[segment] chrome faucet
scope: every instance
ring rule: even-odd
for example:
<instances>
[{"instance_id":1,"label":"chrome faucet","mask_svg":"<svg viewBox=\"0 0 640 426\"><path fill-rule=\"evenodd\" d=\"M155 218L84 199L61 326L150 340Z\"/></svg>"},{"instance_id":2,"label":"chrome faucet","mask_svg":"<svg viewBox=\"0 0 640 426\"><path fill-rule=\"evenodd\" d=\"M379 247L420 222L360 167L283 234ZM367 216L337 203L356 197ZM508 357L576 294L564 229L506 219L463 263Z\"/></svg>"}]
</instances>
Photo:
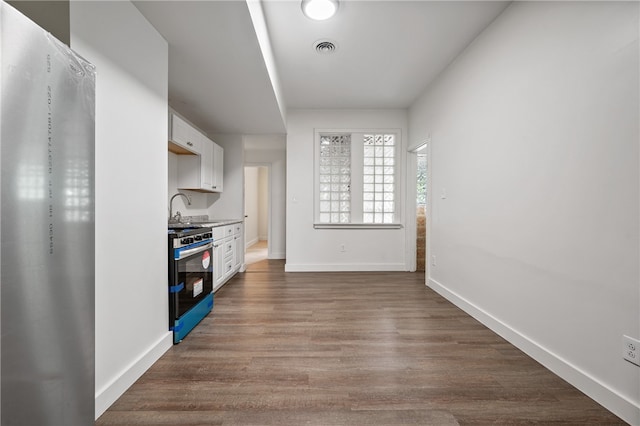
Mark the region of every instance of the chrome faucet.
<instances>
[{"instance_id":1,"label":"chrome faucet","mask_svg":"<svg viewBox=\"0 0 640 426\"><path fill-rule=\"evenodd\" d=\"M191 205L191 202L190 197L183 193L179 192L177 193L171 197L170 201L169 212L169 221L175 221L179 222L181 216L179 212L176 213L176 217L174 217L172 207L173 200L178 196L180 196L184 197L187 201L187 205Z\"/></svg>"}]
</instances>

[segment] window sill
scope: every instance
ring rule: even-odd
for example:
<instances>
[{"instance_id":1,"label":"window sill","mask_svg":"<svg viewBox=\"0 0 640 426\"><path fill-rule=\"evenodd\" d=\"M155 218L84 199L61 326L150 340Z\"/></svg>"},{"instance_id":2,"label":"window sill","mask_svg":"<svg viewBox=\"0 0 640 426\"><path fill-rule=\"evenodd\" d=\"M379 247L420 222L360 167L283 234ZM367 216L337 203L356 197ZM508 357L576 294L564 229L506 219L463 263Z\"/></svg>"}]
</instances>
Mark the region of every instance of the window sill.
<instances>
[{"instance_id":1,"label":"window sill","mask_svg":"<svg viewBox=\"0 0 640 426\"><path fill-rule=\"evenodd\" d=\"M329 223L314 223L314 229L398 229L402 228L402 224L397 223L389 224L373 224L351 223L347 224Z\"/></svg>"}]
</instances>

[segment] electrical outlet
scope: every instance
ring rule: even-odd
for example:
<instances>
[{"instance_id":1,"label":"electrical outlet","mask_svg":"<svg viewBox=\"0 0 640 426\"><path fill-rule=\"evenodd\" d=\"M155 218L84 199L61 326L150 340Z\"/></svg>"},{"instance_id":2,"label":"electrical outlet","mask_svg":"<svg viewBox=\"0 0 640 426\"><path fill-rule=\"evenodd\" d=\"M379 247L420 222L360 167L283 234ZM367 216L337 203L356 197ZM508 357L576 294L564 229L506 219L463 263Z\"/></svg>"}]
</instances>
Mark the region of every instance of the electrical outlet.
<instances>
[{"instance_id":1,"label":"electrical outlet","mask_svg":"<svg viewBox=\"0 0 640 426\"><path fill-rule=\"evenodd\" d=\"M636 365L640 366L640 341L625 335L623 337L623 358L628 361Z\"/></svg>"},{"instance_id":2,"label":"electrical outlet","mask_svg":"<svg viewBox=\"0 0 640 426\"><path fill-rule=\"evenodd\" d=\"M432 257L431 262L432 266L436 266L436 256L434 255L430 256Z\"/></svg>"},{"instance_id":3,"label":"electrical outlet","mask_svg":"<svg viewBox=\"0 0 640 426\"><path fill-rule=\"evenodd\" d=\"M346 252L346 249L345 244L340 244L340 252Z\"/></svg>"}]
</instances>

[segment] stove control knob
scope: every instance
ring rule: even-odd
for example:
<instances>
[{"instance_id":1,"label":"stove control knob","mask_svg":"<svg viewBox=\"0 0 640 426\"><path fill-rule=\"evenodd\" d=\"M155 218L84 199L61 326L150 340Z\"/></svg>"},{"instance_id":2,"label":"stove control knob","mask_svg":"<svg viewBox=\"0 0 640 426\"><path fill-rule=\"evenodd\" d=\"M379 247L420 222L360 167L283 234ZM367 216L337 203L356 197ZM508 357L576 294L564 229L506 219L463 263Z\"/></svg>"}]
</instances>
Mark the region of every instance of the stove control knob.
<instances>
[{"instance_id":1,"label":"stove control knob","mask_svg":"<svg viewBox=\"0 0 640 426\"><path fill-rule=\"evenodd\" d=\"M184 238L180 241L182 245L183 244L189 244L193 243L193 238L189 237L188 238Z\"/></svg>"}]
</instances>

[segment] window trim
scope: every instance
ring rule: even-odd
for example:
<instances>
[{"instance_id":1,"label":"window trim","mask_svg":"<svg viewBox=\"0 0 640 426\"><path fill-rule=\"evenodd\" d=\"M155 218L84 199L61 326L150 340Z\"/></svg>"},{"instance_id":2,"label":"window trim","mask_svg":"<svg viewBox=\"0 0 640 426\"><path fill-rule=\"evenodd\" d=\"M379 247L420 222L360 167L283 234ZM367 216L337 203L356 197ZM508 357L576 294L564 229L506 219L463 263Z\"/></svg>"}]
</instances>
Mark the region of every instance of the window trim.
<instances>
[{"instance_id":1,"label":"window trim","mask_svg":"<svg viewBox=\"0 0 640 426\"><path fill-rule=\"evenodd\" d=\"M402 134L402 129L398 128L344 128L340 129L330 128L314 128L314 200L313 225L314 229L398 229L403 228L402 218L403 204L401 198L403 193L402 170L402 149L403 145ZM396 138L396 143L394 173L394 196L395 210L393 223L365 223L361 222L337 223L330 223L320 222L320 199L319 180L320 172L319 168L320 162L320 135L346 135L351 134L352 140L351 151L352 155L351 168L352 166L351 184L353 189L354 182L360 182L360 193L351 192L351 221L354 217L354 212L359 214L362 221L362 172L353 174L353 164L362 166L363 156L363 147L354 148L353 144L354 140L354 134L394 134ZM357 150L359 158L354 162L354 154Z\"/></svg>"},{"instance_id":2,"label":"window trim","mask_svg":"<svg viewBox=\"0 0 640 426\"><path fill-rule=\"evenodd\" d=\"M390 223L385 224L377 223L336 223L314 223L314 229L400 229L404 226L400 223Z\"/></svg>"}]
</instances>

